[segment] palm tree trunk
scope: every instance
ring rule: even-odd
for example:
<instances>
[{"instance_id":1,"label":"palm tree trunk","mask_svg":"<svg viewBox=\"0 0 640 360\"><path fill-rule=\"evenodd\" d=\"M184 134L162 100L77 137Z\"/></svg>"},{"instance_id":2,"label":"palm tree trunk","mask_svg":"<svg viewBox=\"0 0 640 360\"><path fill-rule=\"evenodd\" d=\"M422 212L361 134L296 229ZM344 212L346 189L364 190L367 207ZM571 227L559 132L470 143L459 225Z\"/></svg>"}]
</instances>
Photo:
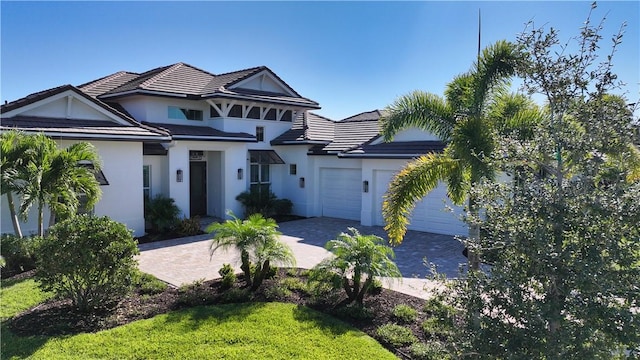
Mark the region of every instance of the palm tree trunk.
<instances>
[{"instance_id":1,"label":"palm tree trunk","mask_svg":"<svg viewBox=\"0 0 640 360\"><path fill-rule=\"evenodd\" d=\"M251 273L250 264L250 260L248 252L246 250L242 250L241 253L241 270L243 271L245 279L246 286L251 287L252 285Z\"/></svg>"},{"instance_id":2,"label":"palm tree trunk","mask_svg":"<svg viewBox=\"0 0 640 360\"><path fill-rule=\"evenodd\" d=\"M256 276L254 277L253 284L251 288L252 291L255 291L261 284L266 277L268 273L270 270L270 262L269 260L265 260L265 261L261 267L261 268L256 270L257 272Z\"/></svg>"},{"instance_id":3,"label":"palm tree trunk","mask_svg":"<svg viewBox=\"0 0 640 360\"><path fill-rule=\"evenodd\" d=\"M15 210L15 204L13 198L12 192L8 191L6 194L7 196L8 204L11 217L15 235L22 239L23 236L21 229L21 228L17 214Z\"/></svg>"},{"instance_id":4,"label":"palm tree trunk","mask_svg":"<svg viewBox=\"0 0 640 360\"><path fill-rule=\"evenodd\" d=\"M49 221L48 227L50 227L54 225L56 221L56 215L54 211L52 209L51 211Z\"/></svg>"},{"instance_id":5,"label":"palm tree trunk","mask_svg":"<svg viewBox=\"0 0 640 360\"><path fill-rule=\"evenodd\" d=\"M43 201L38 202L38 235L41 237L45 236L44 235L44 221L43 219L44 215L43 213L44 205Z\"/></svg>"}]
</instances>

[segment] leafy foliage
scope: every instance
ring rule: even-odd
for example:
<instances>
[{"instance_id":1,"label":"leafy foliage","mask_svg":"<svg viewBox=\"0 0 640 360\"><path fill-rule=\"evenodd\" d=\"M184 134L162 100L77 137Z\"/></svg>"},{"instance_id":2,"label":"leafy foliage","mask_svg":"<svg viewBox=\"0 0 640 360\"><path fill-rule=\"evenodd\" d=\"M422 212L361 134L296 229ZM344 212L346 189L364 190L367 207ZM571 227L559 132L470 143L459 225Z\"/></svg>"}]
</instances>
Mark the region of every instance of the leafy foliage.
<instances>
[{"instance_id":1,"label":"leafy foliage","mask_svg":"<svg viewBox=\"0 0 640 360\"><path fill-rule=\"evenodd\" d=\"M19 236L11 234L3 234L0 238L0 254L5 261L2 272L3 277L10 276L22 272L34 269L36 264L35 256L37 245L41 238L39 237L30 237L20 238Z\"/></svg>"},{"instance_id":2,"label":"leafy foliage","mask_svg":"<svg viewBox=\"0 0 640 360\"><path fill-rule=\"evenodd\" d=\"M140 294L145 295L152 295L161 293L167 289L168 285L151 274L145 273L140 272L137 278L136 284L134 285L138 290Z\"/></svg>"},{"instance_id":3,"label":"leafy foliage","mask_svg":"<svg viewBox=\"0 0 640 360\"><path fill-rule=\"evenodd\" d=\"M231 264L223 264L222 268L220 268L218 272L221 277L222 275L222 287L225 288L231 288L236 281L237 278L234 270Z\"/></svg>"},{"instance_id":4,"label":"leafy foliage","mask_svg":"<svg viewBox=\"0 0 640 360\"><path fill-rule=\"evenodd\" d=\"M197 216L189 218L184 218L178 223L176 227L176 231L178 235L183 237L190 236L199 235L203 233L201 229L200 218Z\"/></svg>"},{"instance_id":5,"label":"leafy foliage","mask_svg":"<svg viewBox=\"0 0 640 360\"><path fill-rule=\"evenodd\" d=\"M508 184L482 183L472 191L485 214L468 219L486 234L475 245L474 251L490 255L493 261L490 274L476 273L457 283L451 298L464 312L458 344L463 345L462 352L475 351L483 358L608 359L627 350L636 357L640 349L640 327L637 320L640 297L637 285L640 281L640 182L636 177L638 153L629 130L633 121L632 109L623 98L612 94L618 84L617 76L612 73L612 58L622 38L621 32L613 36L611 50L604 61L598 61L602 24L591 24L591 14L577 36L562 44L556 30L530 29L519 36L519 42L526 57L518 70L529 93L543 93L548 104L541 119L527 138L505 134L499 141L502 157L495 162L514 177Z\"/></svg>"},{"instance_id":6,"label":"leafy foliage","mask_svg":"<svg viewBox=\"0 0 640 360\"><path fill-rule=\"evenodd\" d=\"M393 261L394 253L390 247L385 245L383 239L374 235L362 235L356 228L348 228L351 234L341 233L337 239L328 241L324 247L335 255L324 260L314 268L310 280L315 281L319 279L329 279L334 288L343 288L350 302L355 301L361 305L365 296L371 287L376 277L400 277L401 274L397 266Z\"/></svg>"},{"instance_id":7,"label":"leafy foliage","mask_svg":"<svg viewBox=\"0 0 640 360\"><path fill-rule=\"evenodd\" d=\"M179 218L180 210L176 204L174 199L165 196L161 194L158 194L147 202L145 210L145 220L149 222L151 226L151 230L155 233L159 233L168 231L176 227L179 222Z\"/></svg>"},{"instance_id":8,"label":"leafy foliage","mask_svg":"<svg viewBox=\"0 0 640 360\"><path fill-rule=\"evenodd\" d=\"M106 217L92 217L85 215L80 215L59 223L52 227L48 236L41 241L37 249L37 269L36 278L44 291L53 291L59 296L69 298L82 311L94 309L122 296L130 290L137 274L137 263L133 257L139 253L130 231L122 224L113 221Z\"/></svg>"},{"instance_id":9,"label":"leafy foliage","mask_svg":"<svg viewBox=\"0 0 640 360\"><path fill-rule=\"evenodd\" d=\"M418 338L413 334L411 330L405 327L395 324L386 324L379 327L376 332L379 338L385 343L390 344L395 347L400 347L413 344L417 342Z\"/></svg>"},{"instance_id":10,"label":"leafy foliage","mask_svg":"<svg viewBox=\"0 0 640 360\"><path fill-rule=\"evenodd\" d=\"M272 270L272 264L295 265L295 259L290 248L278 238L282 234L276 230L278 226L273 219L266 219L260 214L254 214L242 221L229 212L232 219L228 220L223 223L213 223L207 228L207 232L214 233L210 249L211 257L219 249L235 248L240 252L241 260L241 269L244 273L246 285L253 290L257 289ZM255 271L250 270L253 262L255 266Z\"/></svg>"},{"instance_id":11,"label":"leafy foliage","mask_svg":"<svg viewBox=\"0 0 640 360\"><path fill-rule=\"evenodd\" d=\"M418 314L416 309L415 309L410 306L404 304L400 304L393 308L392 313L395 319L402 323L410 323L416 320Z\"/></svg>"},{"instance_id":12,"label":"leafy foliage","mask_svg":"<svg viewBox=\"0 0 640 360\"><path fill-rule=\"evenodd\" d=\"M275 216L289 215L291 212L294 204L288 199L278 199L274 193L270 191L261 191L257 189L252 189L249 191L244 191L235 198L244 205L245 217L255 214L262 214L263 217L267 218Z\"/></svg>"}]
</instances>

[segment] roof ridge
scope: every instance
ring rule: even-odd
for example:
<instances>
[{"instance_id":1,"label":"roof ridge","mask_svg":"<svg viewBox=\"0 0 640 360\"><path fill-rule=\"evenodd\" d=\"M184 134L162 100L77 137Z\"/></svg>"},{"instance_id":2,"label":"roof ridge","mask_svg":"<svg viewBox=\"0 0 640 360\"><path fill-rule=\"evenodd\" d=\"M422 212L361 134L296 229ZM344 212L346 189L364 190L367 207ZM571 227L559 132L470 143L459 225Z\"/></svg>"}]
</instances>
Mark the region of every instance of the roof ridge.
<instances>
[{"instance_id":1,"label":"roof ridge","mask_svg":"<svg viewBox=\"0 0 640 360\"><path fill-rule=\"evenodd\" d=\"M184 63L179 62L168 66L157 74L150 77L146 80L138 85L138 88L143 88L147 86L151 85L176 70L180 67L184 65Z\"/></svg>"},{"instance_id":2,"label":"roof ridge","mask_svg":"<svg viewBox=\"0 0 640 360\"><path fill-rule=\"evenodd\" d=\"M265 68L267 67L263 65L261 66L257 66L239 70L233 71L228 72L215 75L216 76L222 76L231 74L236 73L252 70L261 69L261 68Z\"/></svg>"},{"instance_id":3,"label":"roof ridge","mask_svg":"<svg viewBox=\"0 0 640 360\"><path fill-rule=\"evenodd\" d=\"M353 115L338 121L340 122L365 114L369 113L373 113L377 112L378 114L378 115L382 116L382 114L379 109L373 109L375 110L364 111ZM368 121L366 120L353 120L356 121Z\"/></svg>"},{"instance_id":4,"label":"roof ridge","mask_svg":"<svg viewBox=\"0 0 640 360\"><path fill-rule=\"evenodd\" d=\"M326 120L333 122L337 122L336 121L325 116L318 114L314 112L310 112L308 113L323 119Z\"/></svg>"}]
</instances>

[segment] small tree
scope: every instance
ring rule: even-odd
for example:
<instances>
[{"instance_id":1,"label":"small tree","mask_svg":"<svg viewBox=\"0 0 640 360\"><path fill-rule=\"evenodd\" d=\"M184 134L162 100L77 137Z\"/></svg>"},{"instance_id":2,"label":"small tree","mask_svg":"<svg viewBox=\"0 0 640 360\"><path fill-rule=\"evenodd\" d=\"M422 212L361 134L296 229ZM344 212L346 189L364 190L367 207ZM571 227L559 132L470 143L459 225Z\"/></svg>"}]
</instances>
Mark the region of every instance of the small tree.
<instances>
[{"instance_id":1,"label":"small tree","mask_svg":"<svg viewBox=\"0 0 640 360\"><path fill-rule=\"evenodd\" d=\"M227 212L233 218L222 223L212 223L205 231L214 234L210 249L211 257L219 247L223 249L234 248L240 252L241 262L241 268L243 272L246 285L253 290L258 288L270 270L272 264L295 265L295 259L290 248L279 239L281 233L277 231L278 224L272 219L266 219L260 214L254 214L245 220L240 220L233 213ZM255 270L252 274L251 267L252 260L256 266Z\"/></svg>"},{"instance_id":2,"label":"small tree","mask_svg":"<svg viewBox=\"0 0 640 360\"><path fill-rule=\"evenodd\" d=\"M362 305L365 296L373 284L375 279L379 277L400 277L401 274L397 266L392 260L395 256L392 248L385 245L384 239L374 235L362 235L356 228L348 228L351 234L341 233L337 238L326 243L325 248L334 254L334 256L324 260L313 269L312 278L325 278L327 273L331 274L335 287L341 287L346 291L348 303L355 302Z\"/></svg>"},{"instance_id":3,"label":"small tree","mask_svg":"<svg viewBox=\"0 0 640 360\"><path fill-rule=\"evenodd\" d=\"M610 359L629 351L637 357L640 353L640 326L638 321L640 270L640 180L637 175L640 154L632 144L633 110L622 97L610 95L618 85L611 62L622 35L613 35L613 49L602 63L597 61L602 25L592 25L589 16L579 36L560 44L556 30L533 29L518 37L526 59L520 69L527 91L544 94L547 101L545 115L528 137L506 136L500 139L502 158L495 160L513 176L513 182L504 184L485 183L472 190L484 215L468 219L483 230L484 235L478 243L478 251L492 256L491 274L474 273L457 283L450 299L463 309L466 317L459 328L463 355L472 353L479 358Z\"/></svg>"},{"instance_id":4,"label":"small tree","mask_svg":"<svg viewBox=\"0 0 640 360\"><path fill-rule=\"evenodd\" d=\"M36 278L44 291L52 291L62 297L69 298L80 311L87 311L96 308L127 293L138 273L135 257L138 253L138 249L130 231L124 225L111 220L106 217L91 217L87 215L80 215L61 222L50 228L49 236L41 241L37 249L37 269Z\"/></svg>"}]
</instances>

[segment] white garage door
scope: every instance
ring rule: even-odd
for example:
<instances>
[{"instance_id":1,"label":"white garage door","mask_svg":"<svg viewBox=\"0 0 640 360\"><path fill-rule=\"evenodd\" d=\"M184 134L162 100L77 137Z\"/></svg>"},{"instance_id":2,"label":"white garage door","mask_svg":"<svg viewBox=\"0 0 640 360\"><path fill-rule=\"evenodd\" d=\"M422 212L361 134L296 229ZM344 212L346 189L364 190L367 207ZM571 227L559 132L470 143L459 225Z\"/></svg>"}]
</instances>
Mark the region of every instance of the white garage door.
<instances>
[{"instance_id":1,"label":"white garage door","mask_svg":"<svg viewBox=\"0 0 640 360\"><path fill-rule=\"evenodd\" d=\"M418 203L412 213L408 229L450 235L466 235L468 232L468 228L464 222L459 219L463 209L451 204L446 195L446 186L441 184ZM383 196L387 189L388 185L394 174L392 171L374 171L375 181L376 211L376 225L384 226L385 225L382 215L382 206ZM453 208L453 213L447 207L447 206ZM447 202L442 202L444 198Z\"/></svg>"},{"instance_id":2,"label":"white garage door","mask_svg":"<svg viewBox=\"0 0 640 360\"><path fill-rule=\"evenodd\" d=\"M361 169L348 169L322 168L320 174L322 212L322 216L354 220L359 221L361 216Z\"/></svg>"}]
</instances>

